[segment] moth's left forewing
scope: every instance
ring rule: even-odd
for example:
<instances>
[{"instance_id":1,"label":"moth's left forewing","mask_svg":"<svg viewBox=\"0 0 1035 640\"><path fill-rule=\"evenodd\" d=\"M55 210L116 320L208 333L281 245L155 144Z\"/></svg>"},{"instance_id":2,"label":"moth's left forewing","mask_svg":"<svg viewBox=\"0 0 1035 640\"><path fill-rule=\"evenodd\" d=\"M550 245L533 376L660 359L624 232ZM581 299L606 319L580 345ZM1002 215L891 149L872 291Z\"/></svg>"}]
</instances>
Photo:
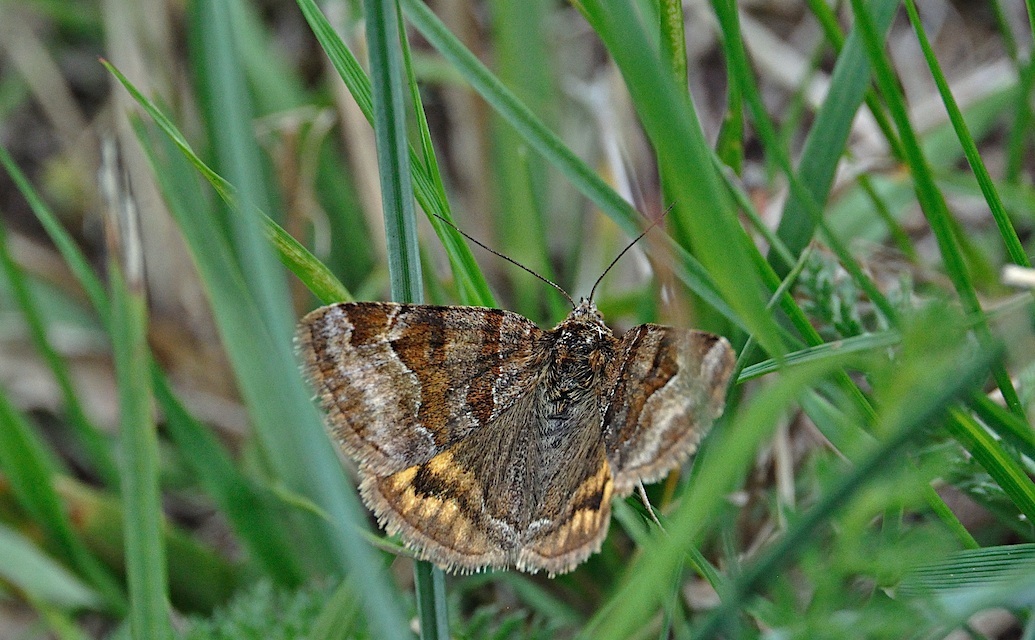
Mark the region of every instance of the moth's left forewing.
<instances>
[{"instance_id":1,"label":"moth's left forewing","mask_svg":"<svg viewBox=\"0 0 1035 640\"><path fill-rule=\"evenodd\" d=\"M725 338L708 333L649 324L635 327L621 338L616 355L607 370L602 408L604 439L613 473L616 496L628 495L639 482L650 482L660 479L694 452L700 440L723 411L727 386L734 366L734 353Z\"/></svg>"}]
</instances>

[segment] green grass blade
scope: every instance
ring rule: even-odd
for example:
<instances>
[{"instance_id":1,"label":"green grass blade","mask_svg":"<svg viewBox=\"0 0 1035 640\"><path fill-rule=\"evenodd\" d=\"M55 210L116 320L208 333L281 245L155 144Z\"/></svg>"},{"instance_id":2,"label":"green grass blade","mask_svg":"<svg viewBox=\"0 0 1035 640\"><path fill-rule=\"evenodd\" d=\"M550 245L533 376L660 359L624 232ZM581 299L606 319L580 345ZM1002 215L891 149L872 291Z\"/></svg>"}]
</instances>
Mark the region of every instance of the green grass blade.
<instances>
[{"instance_id":1,"label":"green grass blade","mask_svg":"<svg viewBox=\"0 0 1035 640\"><path fill-rule=\"evenodd\" d=\"M870 67L857 26L849 36L834 68L828 94L805 141L798 169L800 180L810 191L815 202L821 205L826 201L856 113L870 85ZM804 204L795 196L788 199L781 216L777 234L794 255L799 254L811 239L817 221L810 216ZM886 34L901 0L872 0L871 5L876 31ZM781 264L771 256L774 265Z\"/></svg>"},{"instance_id":2,"label":"green grass blade","mask_svg":"<svg viewBox=\"0 0 1035 640\"><path fill-rule=\"evenodd\" d=\"M622 73L640 120L654 147L662 175L695 175L694 179L669 183L674 200L672 214L679 222L676 226L688 234L681 244L693 247L693 253L713 278L719 290L750 331L769 353L779 355L784 349L775 324L764 310L763 286L751 255L757 252L740 225L729 197L716 171L712 153L705 139L689 96L679 93L670 73L663 69L639 17L629 4L591 1L581 3L593 27L604 42Z\"/></svg>"},{"instance_id":3,"label":"green grass blade","mask_svg":"<svg viewBox=\"0 0 1035 640\"><path fill-rule=\"evenodd\" d=\"M983 394L977 394L971 400L969 404L976 414L988 425L997 436L1018 449L1020 453L1035 461L1035 435L1028 423L1001 407Z\"/></svg>"},{"instance_id":4,"label":"green grass blade","mask_svg":"<svg viewBox=\"0 0 1035 640\"><path fill-rule=\"evenodd\" d=\"M264 574L283 584L297 586L303 582L304 574L296 555L292 553L293 546L278 521L270 500L262 495L235 467L234 463L211 433L189 413L172 391L168 382L157 367L152 365L152 376L155 398L164 415L166 428L171 438L184 454L184 458L197 477L199 482L227 518L253 559L264 568Z\"/></svg>"},{"instance_id":5,"label":"green grass blade","mask_svg":"<svg viewBox=\"0 0 1035 640\"><path fill-rule=\"evenodd\" d=\"M119 475L109 444L104 436L87 416L80 402L67 364L64 359L53 347L47 334L46 322L32 294L26 276L15 262L9 251L4 225L0 223L0 268L5 274L15 300L25 320L33 345L45 362L53 375L61 394L65 417L77 442L81 446L94 470L108 487L118 489Z\"/></svg>"},{"instance_id":6,"label":"green grass blade","mask_svg":"<svg viewBox=\"0 0 1035 640\"><path fill-rule=\"evenodd\" d=\"M807 347L784 356L779 360L771 359L744 367L738 378L738 382L743 382L790 368L829 358L836 357L840 354L877 353L901 342L901 335L896 331L876 332Z\"/></svg>"},{"instance_id":7,"label":"green grass blade","mask_svg":"<svg viewBox=\"0 0 1035 640\"><path fill-rule=\"evenodd\" d=\"M561 282L550 255L549 239L551 235L544 205L553 195L546 165L535 152L530 152L519 134L498 114L493 113L488 128L490 147L487 152L491 165L486 172L492 183L494 234L509 257L554 282ZM550 13L554 5L548 0L527 0L517 3L506 0L495 0L487 3L491 24L491 46L494 53L494 69L497 79L531 110L548 119L557 112L550 108L558 103L552 55L554 45L550 37ZM515 281L511 295L513 310L532 318L539 318L545 311L550 317L561 318L570 310L570 305L555 289L538 286L522 286ZM567 259L571 265L577 260L577 251L571 251Z\"/></svg>"},{"instance_id":8,"label":"green grass blade","mask_svg":"<svg viewBox=\"0 0 1035 640\"><path fill-rule=\"evenodd\" d=\"M103 607L103 600L98 593L61 565L52 559L31 540L17 531L0 523L0 547L6 552L0 556L0 579L26 595L31 602L45 603L67 609L97 609Z\"/></svg>"},{"instance_id":9,"label":"green grass blade","mask_svg":"<svg viewBox=\"0 0 1035 640\"><path fill-rule=\"evenodd\" d=\"M210 301L220 335L236 375L250 416L277 474L294 493L311 496L329 516L329 521L315 521L311 513L301 519L298 544L305 549L305 561L321 565L322 569L364 576L363 605L369 624L385 637L405 637L407 626L399 606L400 598L359 532L350 523L364 522L365 512L346 481L341 466L330 447L319 414L309 400L310 392L304 387L288 345L279 343L255 320L261 313L248 291L224 234L195 187L178 195L195 198L194 206L183 207L181 202L167 194L167 201L191 252ZM111 69L129 91L155 119L178 153L205 177L225 200L233 202L233 188L199 160L173 125L121 75ZM170 147L163 154L170 167L177 167Z\"/></svg>"},{"instance_id":10,"label":"green grass blade","mask_svg":"<svg viewBox=\"0 0 1035 640\"><path fill-rule=\"evenodd\" d=\"M281 262L286 267L324 304L354 300L352 293L334 276L332 272L305 247L273 220L269 216L263 215L262 222L265 235Z\"/></svg>"},{"instance_id":11,"label":"green grass blade","mask_svg":"<svg viewBox=\"0 0 1035 640\"><path fill-rule=\"evenodd\" d=\"M212 100L210 112L214 152L217 164L229 183L235 185L238 205L230 219L233 243L244 281L262 314L255 320L268 325L270 332L282 346L293 332L291 315L285 302L288 298L286 282L281 271L272 259L268 244L264 240L256 211L272 212L270 195L259 163L260 151L252 127L254 112L239 64L242 55L239 49L240 30L233 28L228 0L212 0L199 4L200 14L202 53L205 67L203 92Z\"/></svg>"},{"instance_id":12,"label":"green grass blade","mask_svg":"<svg viewBox=\"0 0 1035 640\"><path fill-rule=\"evenodd\" d=\"M964 310L975 317L981 315L981 307L954 231L954 225L943 195L937 187L933 175L908 116L907 110L893 70L884 52L879 34L871 16L860 0L851 0L856 20L879 87L899 132L906 160L912 173L917 197L936 239L946 272L960 297ZM992 366L992 373L1010 409L1019 415L1024 413L1016 392L1002 363L996 362ZM979 338L984 345L991 344L991 334L986 324L982 323L976 329Z\"/></svg>"},{"instance_id":13,"label":"green grass blade","mask_svg":"<svg viewBox=\"0 0 1035 640\"><path fill-rule=\"evenodd\" d=\"M420 623L421 638L446 640L450 639L444 572L439 568L426 561L415 561L414 566L415 590L417 601L417 612Z\"/></svg>"},{"instance_id":14,"label":"green grass blade","mask_svg":"<svg viewBox=\"0 0 1035 640\"><path fill-rule=\"evenodd\" d=\"M778 574L781 568L792 560L820 526L842 507L873 477L904 452L908 443L922 430L945 414L952 400L977 385L996 354L985 352L970 361L933 372L928 368L922 373L927 376L937 375L942 384L930 387L932 395L901 395L901 406L884 408L882 419L891 421L882 427L886 437L832 487L777 540L735 578L731 592L723 594L723 601L719 608L703 622L693 637L710 638L727 625L747 604L754 591ZM903 366L904 378L917 373Z\"/></svg>"},{"instance_id":15,"label":"green grass blade","mask_svg":"<svg viewBox=\"0 0 1035 640\"><path fill-rule=\"evenodd\" d=\"M415 208L410 186L410 165L408 159L408 142L406 136L404 66L401 57L396 4L390 0L364 0L370 61L375 135L381 187L392 294L393 299L403 302L419 303L423 301L423 290L417 238Z\"/></svg>"},{"instance_id":16,"label":"green grass blade","mask_svg":"<svg viewBox=\"0 0 1035 640\"><path fill-rule=\"evenodd\" d=\"M324 303L352 300L352 295L328 269L272 219L264 215L262 219L264 233L275 250L280 261L289 269ZM116 68L105 61L105 66L168 137L182 154L216 191L223 201L235 209L239 209L239 204L233 187L202 160L175 125L152 101L147 98Z\"/></svg>"},{"instance_id":17,"label":"green grass blade","mask_svg":"<svg viewBox=\"0 0 1035 640\"><path fill-rule=\"evenodd\" d=\"M454 275L457 281L462 303L483 306L494 306L494 300L488 285L467 245L445 224L436 215L452 221L449 205L442 191L437 185L441 183L441 175L431 176L432 166L425 166L417 152L410 150L410 160L414 194L430 221L445 249ZM367 119L373 124L374 118L370 81L359 63L312 0L297 0L299 7L321 45Z\"/></svg>"},{"instance_id":18,"label":"green grass blade","mask_svg":"<svg viewBox=\"0 0 1035 640\"><path fill-rule=\"evenodd\" d=\"M1027 521L1035 521L1035 485L1022 467L983 426L967 413L955 408L947 425L948 431L987 472L1003 490Z\"/></svg>"},{"instance_id":19,"label":"green grass blade","mask_svg":"<svg viewBox=\"0 0 1035 640\"><path fill-rule=\"evenodd\" d=\"M1022 576L1032 576L1035 565L1035 544L1022 544L986 547L980 549L957 552L935 562L927 563L911 571L896 589L896 594L908 597L918 597L941 593L947 595L960 590L1010 584L1015 579Z\"/></svg>"},{"instance_id":20,"label":"green grass blade","mask_svg":"<svg viewBox=\"0 0 1035 640\"><path fill-rule=\"evenodd\" d=\"M1004 244L1012 262L1027 267L1030 263L1007 213L993 181L980 155L975 142L971 136L961 111L952 94L945 76L930 44L913 0L905 0L906 10L947 112L986 201L995 220Z\"/></svg>"},{"instance_id":21,"label":"green grass blade","mask_svg":"<svg viewBox=\"0 0 1035 640\"><path fill-rule=\"evenodd\" d=\"M165 548L162 542L162 511L160 491L157 428L152 414L147 327L147 305L143 281L142 249L138 234L136 212L115 175L105 175L104 182L110 213L106 221L108 238L115 238L115 244L109 247L108 269L111 305L111 329L120 415L120 434L123 455L122 494L124 511L125 557L130 609L129 616L131 635L136 640L173 638L168 601ZM108 167L110 174L116 172L111 158Z\"/></svg>"},{"instance_id":22,"label":"green grass blade","mask_svg":"<svg viewBox=\"0 0 1035 640\"><path fill-rule=\"evenodd\" d=\"M1033 119L1030 97L1035 86L1035 60L1029 59L1027 63L1020 66L1020 81L1016 89L1014 120L1011 126L1008 138L1006 155L1007 159L1004 171L1004 179L1011 184L1019 184L1025 155L1030 143L1030 129Z\"/></svg>"},{"instance_id":23,"label":"green grass blade","mask_svg":"<svg viewBox=\"0 0 1035 640\"><path fill-rule=\"evenodd\" d=\"M465 79L521 136L528 145L554 166L577 188L622 228L627 235L634 237L640 233L640 214L616 192L594 171L580 159L496 78L474 55L461 44L423 3L416 0L402 0L402 5L408 19L435 48L462 74ZM707 270L681 246L667 237L666 249L672 253L674 274L690 289L734 324L744 326L743 321L723 298Z\"/></svg>"},{"instance_id":24,"label":"green grass blade","mask_svg":"<svg viewBox=\"0 0 1035 640\"><path fill-rule=\"evenodd\" d=\"M17 166L5 147L0 146L0 162L6 170L50 238L100 316L103 322L107 322L106 315L108 303L104 285L94 272L89 262L74 240L60 222L57 217L38 195L24 174Z\"/></svg>"},{"instance_id":25,"label":"green grass blade","mask_svg":"<svg viewBox=\"0 0 1035 640\"><path fill-rule=\"evenodd\" d=\"M124 613L127 605L122 588L108 570L94 557L76 534L54 485L56 475L54 464L46 448L26 421L11 404L4 389L0 389L0 466L18 501L44 531L70 565L102 596L107 607L117 613Z\"/></svg>"},{"instance_id":26,"label":"green grass blade","mask_svg":"<svg viewBox=\"0 0 1035 640\"><path fill-rule=\"evenodd\" d=\"M412 191L406 133L404 64L402 58L399 8L394 0L364 0L374 115L374 124L392 299L402 302L422 303L424 298L416 225L416 216ZM414 567L422 639L448 638L448 621L443 616L446 612L444 579L440 570L419 559Z\"/></svg>"},{"instance_id":27,"label":"green grass blade","mask_svg":"<svg viewBox=\"0 0 1035 640\"><path fill-rule=\"evenodd\" d=\"M1028 610L1035 588L1035 576L1033 558L1033 544L1019 544L963 551L918 567L908 574L894 591L897 597L911 602L927 613L927 617L936 626L928 637L944 637L953 629L966 626L973 615L981 611L999 607L1015 610Z\"/></svg>"}]
</instances>

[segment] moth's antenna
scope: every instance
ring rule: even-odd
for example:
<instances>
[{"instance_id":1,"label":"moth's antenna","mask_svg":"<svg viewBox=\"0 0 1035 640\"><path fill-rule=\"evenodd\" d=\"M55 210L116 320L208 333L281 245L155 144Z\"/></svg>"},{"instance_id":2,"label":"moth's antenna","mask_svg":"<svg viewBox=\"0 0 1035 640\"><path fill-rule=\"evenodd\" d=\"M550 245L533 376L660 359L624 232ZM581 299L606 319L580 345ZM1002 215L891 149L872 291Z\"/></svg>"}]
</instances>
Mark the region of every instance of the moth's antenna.
<instances>
[{"instance_id":1,"label":"moth's antenna","mask_svg":"<svg viewBox=\"0 0 1035 640\"><path fill-rule=\"evenodd\" d=\"M487 251L513 264L553 287L561 293L569 302L574 310L578 306L567 292L557 284L511 258L487 246L463 231L450 221L437 214L431 213L437 218L467 239Z\"/></svg>"},{"instance_id":2,"label":"moth's antenna","mask_svg":"<svg viewBox=\"0 0 1035 640\"><path fill-rule=\"evenodd\" d=\"M656 226L659 225L664 218L671 210L675 203L672 204L662 214L658 219L654 221L640 234L625 247L612 261L595 282L590 292L589 300L593 300L593 298L596 288L607 274L615 265L634 245Z\"/></svg>"}]
</instances>

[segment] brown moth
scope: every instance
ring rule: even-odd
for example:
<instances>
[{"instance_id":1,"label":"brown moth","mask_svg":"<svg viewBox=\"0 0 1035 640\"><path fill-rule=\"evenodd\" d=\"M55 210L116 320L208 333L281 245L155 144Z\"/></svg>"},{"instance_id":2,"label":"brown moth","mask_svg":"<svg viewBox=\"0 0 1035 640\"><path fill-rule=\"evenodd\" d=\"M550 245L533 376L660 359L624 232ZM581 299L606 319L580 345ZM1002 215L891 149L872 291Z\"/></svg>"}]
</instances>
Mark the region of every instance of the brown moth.
<instances>
[{"instance_id":1,"label":"brown moth","mask_svg":"<svg viewBox=\"0 0 1035 640\"><path fill-rule=\"evenodd\" d=\"M450 570L467 573L491 567L564 574L599 550L609 527L611 499L629 495L638 484L660 480L696 450L698 442L721 413L734 362L733 352L725 338L702 332L645 323L616 338L592 303L584 298L553 330L545 331L518 314L497 309L370 302L333 304L314 311L301 320L297 339L306 370L326 412L328 431L359 467L361 496L389 534L396 534L421 557Z\"/></svg>"}]
</instances>

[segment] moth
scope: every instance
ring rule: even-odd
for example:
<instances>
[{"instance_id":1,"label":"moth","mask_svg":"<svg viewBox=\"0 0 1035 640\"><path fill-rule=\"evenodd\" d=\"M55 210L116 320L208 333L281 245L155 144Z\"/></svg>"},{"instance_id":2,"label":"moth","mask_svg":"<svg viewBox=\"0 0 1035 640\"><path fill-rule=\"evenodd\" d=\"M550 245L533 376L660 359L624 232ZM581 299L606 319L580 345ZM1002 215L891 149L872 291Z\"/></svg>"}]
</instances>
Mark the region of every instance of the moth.
<instances>
[{"instance_id":1,"label":"moth","mask_svg":"<svg viewBox=\"0 0 1035 640\"><path fill-rule=\"evenodd\" d=\"M317 309L302 318L296 336L304 367L322 405L330 435L358 465L361 497L390 536L396 534L419 556L453 572L468 573L488 568L508 568L554 575L570 571L600 548L609 528L611 500L629 495L640 483L656 482L687 459L722 410L735 358L726 339L704 332L650 324L639 325L617 338L589 298L576 303L567 318L551 330L543 330L522 315L500 309L373 302L339 303Z\"/></svg>"}]
</instances>

